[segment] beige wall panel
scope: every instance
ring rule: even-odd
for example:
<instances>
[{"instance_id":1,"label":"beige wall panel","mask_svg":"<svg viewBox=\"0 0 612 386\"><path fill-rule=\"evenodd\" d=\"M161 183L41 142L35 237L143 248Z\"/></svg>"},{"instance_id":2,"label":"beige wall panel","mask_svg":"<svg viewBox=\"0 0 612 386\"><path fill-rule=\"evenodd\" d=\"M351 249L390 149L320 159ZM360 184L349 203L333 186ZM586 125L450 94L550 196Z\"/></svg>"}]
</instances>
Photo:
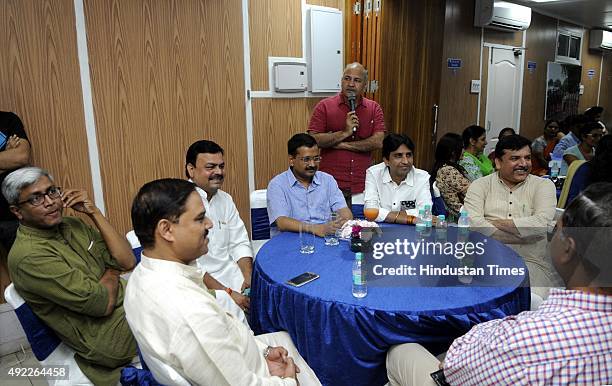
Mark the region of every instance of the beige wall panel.
<instances>
[{"instance_id":1,"label":"beige wall panel","mask_svg":"<svg viewBox=\"0 0 612 386\"><path fill-rule=\"evenodd\" d=\"M123 1L85 0L89 53L103 182L108 215L122 232L131 228L130 211L131 202L136 192L145 182L162 177L184 178L184 156L188 146L197 139L212 139L224 147L227 174L224 190L232 194L245 223L249 220L248 187L244 101L241 1L176 0L172 1Z\"/></svg>"},{"instance_id":2,"label":"beige wall panel","mask_svg":"<svg viewBox=\"0 0 612 386\"><path fill-rule=\"evenodd\" d=\"M501 31L485 28L484 31L484 42L511 46L518 47L522 46L522 38L523 32L521 31L513 32Z\"/></svg>"},{"instance_id":3,"label":"beige wall panel","mask_svg":"<svg viewBox=\"0 0 612 386\"><path fill-rule=\"evenodd\" d=\"M250 0L249 5L249 16L251 68L251 88L258 91L269 90L268 73L268 56L297 57L302 57L301 10L301 0Z\"/></svg>"},{"instance_id":4,"label":"beige wall panel","mask_svg":"<svg viewBox=\"0 0 612 386\"><path fill-rule=\"evenodd\" d=\"M442 60L440 102L440 108L438 138L447 132L461 133L466 126L476 123L478 100L478 95L469 93L471 79L479 79L480 57L480 45L481 29L473 26L474 4L473 0L447 0L444 31L444 46ZM446 58L462 58L462 68L455 71L447 68ZM480 111L483 117L484 111Z\"/></svg>"},{"instance_id":5,"label":"beige wall panel","mask_svg":"<svg viewBox=\"0 0 612 386\"><path fill-rule=\"evenodd\" d=\"M489 53L490 52L489 47L483 47L482 65L481 88L480 111L479 119L477 124L483 127L486 127L486 110L488 90L487 87L488 87Z\"/></svg>"},{"instance_id":6,"label":"beige wall panel","mask_svg":"<svg viewBox=\"0 0 612 386\"><path fill-rule=\"evenodd\" d=\"M266 189L271 178L288 168L287 142L292 135L307 131L308 123L314 107L321 99L317 98L298 98L274 99L262 98L252 100L254 145L255 173L256 189Z\"/></svg>"},{"instance_id":7,"label":"beige wall panel","mask_svg":"<svg viewBox=\"0 0 612 386\"><path fill-rule=\"evenodd\" d=\"M17 112L23 121L32 146L32 164L51 170L58 185L67 188L84 188L93 196L79 72L76 41L75 18L72 0L51 1L47 0L0 1L0 51L0 110Z\"/></svg>"},{"instance_id":8,"label":"beige wall panel","mask_svg":"<svg viewBox=\"0 0 612 386\"><path fill-rule=\"evenodd\" d=\"M527 32L525 59L525 64L523 83L523 95L521 111L521 123L520 134L530 139L533 139L542 134L543 128L545 122L544 118L546 98L547 66L549 61L554 61L555 54L557 23L556 19L533 12L531 25ZM529 61L536 62L536 69L531 72L528 71L527 64Z\"/></svg>"},{"instance_id":9,"label":"beige wall panel","mask_svg":"<svg viewBox=\"0 0 612 386\"><path fill-rule=\"evenodd\" d=\"M582 52L581 54L582 58L581 62L582 68L581 84L584 85L584 94L580 96L578 112L583 112L589 107L597 105L597 97L598 93L601 68L602 51L589 50L590 30L585 30L583 37ZM588 76L588 70L595 70L595 75L591 80Z\"/></svg>"}]
</instances>

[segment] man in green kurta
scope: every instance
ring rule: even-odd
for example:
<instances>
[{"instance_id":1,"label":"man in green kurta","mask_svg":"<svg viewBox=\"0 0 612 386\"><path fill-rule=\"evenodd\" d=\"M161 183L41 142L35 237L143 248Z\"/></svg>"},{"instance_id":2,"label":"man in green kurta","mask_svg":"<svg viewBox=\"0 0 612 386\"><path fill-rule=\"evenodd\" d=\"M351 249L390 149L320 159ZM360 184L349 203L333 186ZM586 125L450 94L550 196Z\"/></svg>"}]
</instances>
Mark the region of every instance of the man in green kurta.
<instances>
[{"instance_id":1,"label":"man in green kurta","mask_svg":"<svg viewBox=\"0 0 612 386\"><path fill-rule=\"evenodd\" d=\"M128 241L115 230L83 190L62 190L54 184L52 176L46 171L36 167L25 167L17 170L8 175L2 184L2 192L20 223L16 240L8 256L9 271L16 289L35 313L59 336L62 341L76 351L75 360L85 375L96 385L118 384L121 368L128 364L136 354L136 344L125 318L123 303L126 282L119 277L120 272L132 269L136 263ZM90 217L97 229L88 225L79 218L62 216L63 208L71 208Z\"/></svg>"}]
</instances>

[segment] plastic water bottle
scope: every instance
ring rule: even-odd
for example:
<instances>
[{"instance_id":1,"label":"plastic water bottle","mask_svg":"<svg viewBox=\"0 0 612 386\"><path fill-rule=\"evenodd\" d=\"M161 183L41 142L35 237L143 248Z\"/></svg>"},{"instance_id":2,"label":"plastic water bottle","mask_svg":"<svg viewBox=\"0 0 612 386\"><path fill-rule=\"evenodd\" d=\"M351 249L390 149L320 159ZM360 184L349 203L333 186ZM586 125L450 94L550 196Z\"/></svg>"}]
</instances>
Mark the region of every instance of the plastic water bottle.
<instances>
[{"instance_id":1,"label":"plastic water bottle","mask_svg":"<svg viewBox=\"0 0 612 386\"><path fill-rule=\"evenodd\" d=\"M460 216L458 220L458 227L460 232L463 231L469 231L469 220L468 213L465 209L461 209Z\"/></svg>"},{"instance_id":2,"label":"plastic water bottle","mask_svg":"<svg viewBox=\"0 0 612 386\"><path fill-rule=\"evenodd\" d=\"M438 215L437 217L436 232L436 237L439 239L446 239L448 225L446 221L445 215Z\"/></svg>"},{"instance_id":3,"label":"plastic water bottle","mask_svg":"<svg viewBox=\"0 0 612 386\"><path fill-rule=\"evenodd\" d=\"M425 211L424 209L420 209L419 212L417 219L416 228L416 232L422 232L424 231L426 227L425 220Z\"/></svg>"},{"instance_id":4,"label":"plastic water bottle","mask_svg":"<svg viewBox=\"0 0 612 386\"><path fill-rule=\"evenodd\" d=\"M559 181L558 174L560 169L554 168L552 170L551 168L550 177L551 181L554 183L556 188L558 189Z\"/></svg>"},{"instance_id":5,"label":"plastic water bottle","mask_svg":"<svg viewBox=\"0 0 612 386\"><path fill-rule=\"evenodd\" d=\"M425 227L427 228L431 228L432 226L432 210L431 205L427 204L424 207L424 217Z\"/></svg>"},{"instance_id":6,"label":"plastic water bottle","mask_svg":"<svg viewBox=\"0 0 612 386\"><path fill-rule=\"evenodd\" d=\"M360 251L355 254L355 259L353 263L352 270L352 293L354 297L359 298L364 298L367 294L367 284L365 274L363 258L363 255Z\"/></svg>"}]
</instances>

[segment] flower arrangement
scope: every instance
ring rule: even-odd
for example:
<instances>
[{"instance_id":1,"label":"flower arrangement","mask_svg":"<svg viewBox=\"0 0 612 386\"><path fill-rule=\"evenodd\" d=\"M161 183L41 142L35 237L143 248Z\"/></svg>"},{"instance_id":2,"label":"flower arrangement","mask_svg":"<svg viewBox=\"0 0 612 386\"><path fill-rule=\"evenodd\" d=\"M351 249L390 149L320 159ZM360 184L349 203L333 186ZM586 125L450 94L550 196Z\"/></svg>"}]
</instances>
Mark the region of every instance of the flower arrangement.
<instances>
[{"instance_id":1,"label":"flower arrangement","mask_svg":"<svg viewBox=\"0 0 612 386\"><path fill-rule=\"evenodd\" d=\"M365 220L354 219L356 220L347 220L341 229L340 238L347 240L353 238L358 238L362 236L362 231L365 228L377 228L379 227L377 223Z\"/></svg>"}]
</instances>

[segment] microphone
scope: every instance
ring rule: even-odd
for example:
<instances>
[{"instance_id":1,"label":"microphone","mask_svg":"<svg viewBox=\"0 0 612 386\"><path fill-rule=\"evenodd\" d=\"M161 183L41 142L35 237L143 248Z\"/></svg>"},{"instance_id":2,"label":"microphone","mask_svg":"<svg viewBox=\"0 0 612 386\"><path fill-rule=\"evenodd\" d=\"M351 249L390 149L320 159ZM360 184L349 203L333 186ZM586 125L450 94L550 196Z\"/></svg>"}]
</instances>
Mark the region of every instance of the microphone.
<instances>
[{"instance_id":1,"label":"microphone","mask_svg":"<svg viewBox=\"0 0 612 386\"><path fill-rule=\"evenodd\" d=\"M356 106L356 97L354 92L350 91L347 94L347 98L349 105L350 111L353 111L354 113ZM353 132L356 132L357 128L357 126L354 126L353 128Z\"/></svg>"}]
</instances>

